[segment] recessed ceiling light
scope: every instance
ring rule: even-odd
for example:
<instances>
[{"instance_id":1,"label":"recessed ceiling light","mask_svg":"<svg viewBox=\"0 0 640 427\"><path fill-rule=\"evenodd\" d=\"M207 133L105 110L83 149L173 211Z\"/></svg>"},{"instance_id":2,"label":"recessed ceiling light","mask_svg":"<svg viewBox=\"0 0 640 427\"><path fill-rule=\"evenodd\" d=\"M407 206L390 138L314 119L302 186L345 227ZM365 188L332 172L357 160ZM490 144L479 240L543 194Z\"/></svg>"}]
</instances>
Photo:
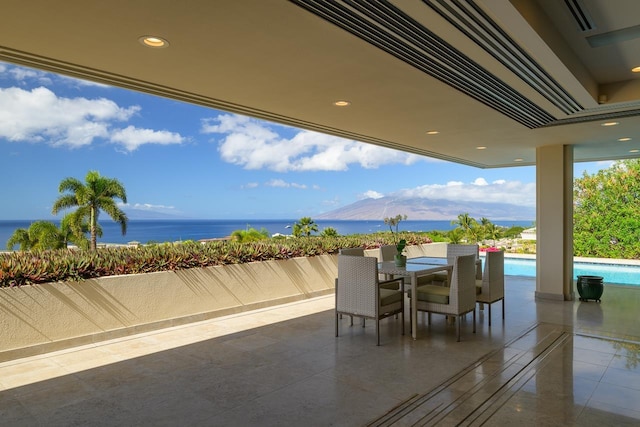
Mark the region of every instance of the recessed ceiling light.
<instances>
[{"instance_id":1,"label":"recessed ceiling light","mask_svg":"<svg viewBox=\"0 0 640 427\"><path fill-rule=\"evenodd\" d=\"M640 150L638 149L633 149L628 151L631 153L636 153L640 152Z\"/></svg>"},{"instance_id":2,"label":"recessed ceiling light","mask_svg":"<svg viewBox=\"0 0 640 427\"><path fill-rule=\"evenodd\" d=\"M632 68L632 70L631 71L635 73L640 73L640 66Z\"/></svg>"},{"instance_id":3,"label":"recessed ceiling light","mask_svg":"<svg viewBox=\"0 0 640 427\"><path fill-rule=\"evenodd\" d=\"M430 135L434 135L439 134L439 131L433 130L429 131L427 131L426 134Z\"/></svg>"},{"instance_id":4,"label":"recessed ceiling light","mask_svg":"<svg viewBox=\"0 0 640 427\"><path fill-rule=\"evenodd\" d=\"M521 162L524 160L521 158L518 158L514 159L514 162Z\"/></svg>"},{"instance_id":5,"label":"recessed ceiling light","mask_svg":"<svg viewBox=\"0 0 640 427\"><path fill-rule=\"evenodd\" d=\"M164 48L168 46L169 44L167 40L157 36L152 36L146 35L148 36L142 36L138 39L140 43L141 43L145 46L153 48Z\"/></svg>"},{"instance_id":6,"label":"recessed ceiling light","mask_svg":"<svg viewBox=\"0 0 640 427\"><path fill-rule=\"evenodd\" d=\"M335 101L334 104L335 106L344 107L351 105L351 103L350 101L342 100L337 100L339 101Z\"/></svg>"},{"instance_id":7,"label":"recessed ceiling light","mask_svg":"<svg viewBox=\"0 0 640 427\"><path fill-rule=\"evenodd\" d=\"M604 122L606 123L602 123L601 126L605 126L605 127L618 125L620 123L618 122Z\"/></svg>"},{"instance_id":8,"label":"recessed ceiling light","mask_svg":"<svg viewBox=\"0 0 640 427\"><path fill-rule=\"evenodd\" d=\"M487 148L486 146L477 146L476 149L479 150L483 150Z\"/></svg>"},{"instance_id":9,"label":"recessed ceiling light","mask_svg":"<svg viewBox=\"0 0 640 427\"><path fill-rule=\"evenodd\" d=\"M633 138L627 137L621 137L623 138L619 138L618 141L623 142L629 141Z\"/></svg>"}]
</instances>

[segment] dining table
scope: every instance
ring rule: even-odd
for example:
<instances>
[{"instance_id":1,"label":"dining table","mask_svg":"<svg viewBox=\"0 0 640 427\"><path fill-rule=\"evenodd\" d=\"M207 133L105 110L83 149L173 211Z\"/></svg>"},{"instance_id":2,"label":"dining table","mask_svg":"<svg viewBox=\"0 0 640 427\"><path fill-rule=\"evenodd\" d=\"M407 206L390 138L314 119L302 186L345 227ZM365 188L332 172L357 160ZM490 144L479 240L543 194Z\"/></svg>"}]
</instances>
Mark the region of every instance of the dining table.
<instances>
[{"instance_id":1,"label":"dining table","mask_svg":"<svg viewBox=\"0 0 640 427\"><path fill-rule=\"evenodd\" d=\"M418 257L418 258L408 258L405 266L396 266L395 261L378 262L378 272L385 275L392 276L400 276L410 278L411 294L411 331L413 340L417 339L417 307L416 299L418 278L438 272L447 271L450 279L453 268L453 264L449 264L446 258Z\"/></svg>"}]
</instances>

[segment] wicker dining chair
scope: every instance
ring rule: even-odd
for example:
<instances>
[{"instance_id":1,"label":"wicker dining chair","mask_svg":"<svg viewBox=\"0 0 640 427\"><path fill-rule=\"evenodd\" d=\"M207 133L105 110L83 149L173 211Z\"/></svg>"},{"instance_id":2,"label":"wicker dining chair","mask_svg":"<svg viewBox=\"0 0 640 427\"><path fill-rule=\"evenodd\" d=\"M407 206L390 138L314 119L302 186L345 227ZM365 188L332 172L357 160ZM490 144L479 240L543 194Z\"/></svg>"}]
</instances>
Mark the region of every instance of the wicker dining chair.
<instances>
[{"instance_id":1,"label":"wicker dining chair","mask_svg":"<svg viewBox=\"0 0 640 427\"><path fill-rule=\"evenodd\" d=\"M353 256L363 256L365 255L364 250L363 248L357 247L355 248L342 248L339 250L339 254Z\"/></svg>"},{"instance_id":2,"label":"wicker dining chair","mask_svg":"<svg viewBox=\"0 0 640 427\"><path fill-rule=\"evenodd\" d=\"M474 254L457 257L454 261L453 271L450 286L446 287L433 285L425 285L417 287L417 295L416 306L418 311L427 312L429 324L431 319L431 313L442 314L450 316L456 316L457 332L457 341L460 341L461 317L467 313L473 312L473 332L476 333L476 313L475 260ZM411 298L415 297L410 294Z\"/></svg>"},{"instance_id":3,"label":"wicker dining chair","mask_svg":"<svg viewBox=\"0 0 640 427\"><path fill-rule=\"evenodd\" d=\"M504 321L505 315L504 273L504 252L500 251L494 252L486 252L485 259L484 272L481 280L476 280L476 288L481 290L476 296L476 302L482 304L487 304L489 308L488 311L489 320L488 325L491 326L491 305L495 302L502 301L502 318Z\"/></svg>"},{"instance_id":4,"label":"wicker dining chair","mask_svg":"<svg viewBox=\"0 0 640 427\"><path fill-rule=\"evenodd\" d=\"M402 332L404 336L404 278L400 277L389 281L380 281L378 271L378 259L374 257L349 256L340 254L338 258L338 276L335 283L335 329L336 337L339 336L339 320L343 314L357 317L374 319L376 323L376 329L377 345L380 345L380 332L379 324L381 319L397 314L401 314L402 320ZM391 282L398 282L399 290L386 289L381 286Z\"/></svg>"},{"instance_id":5,"label":"wicker dining chair","mask_svg":"<svg viewBox=\"0 0 640 427\"><path fill-rule=\"evenodd\" d=\"M456 257L464 255L468 255L472 254L475 255L475 261L479 260L479 246L476 244L472 245L468 244L447 244L447 260L448 264L453 264ZM448 276L445 271L444 273L438 273L434 274L432 280L438 282L448 285ZM477 280L482 278L482 269L480 264L477 264L475 272Z\"/></svg>"}]
</instances>

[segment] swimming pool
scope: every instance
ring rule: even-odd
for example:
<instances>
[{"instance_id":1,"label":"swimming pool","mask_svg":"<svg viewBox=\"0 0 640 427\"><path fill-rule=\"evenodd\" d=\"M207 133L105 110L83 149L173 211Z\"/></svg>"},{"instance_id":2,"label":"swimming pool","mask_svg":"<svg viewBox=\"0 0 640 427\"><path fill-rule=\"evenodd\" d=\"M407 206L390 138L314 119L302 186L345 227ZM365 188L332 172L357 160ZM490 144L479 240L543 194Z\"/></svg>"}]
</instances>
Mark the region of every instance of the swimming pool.
<instances>
[{"instance_id":1,"label":"swimming pool","mask_svg":"<svg viewBox=\"0 0 640 427\"><path fill-rule=\"evenodd\" d=\"M640 286L640 266L633 265L580 262L576 261L574 264L574 271L573 275L576 280L578 275L591 275L602 276L605 283L611 283ZM528 259L505 257L505 261L504 265L505 275L532 277L536 276L536 259Z\"/></svg>"}]
</instances>

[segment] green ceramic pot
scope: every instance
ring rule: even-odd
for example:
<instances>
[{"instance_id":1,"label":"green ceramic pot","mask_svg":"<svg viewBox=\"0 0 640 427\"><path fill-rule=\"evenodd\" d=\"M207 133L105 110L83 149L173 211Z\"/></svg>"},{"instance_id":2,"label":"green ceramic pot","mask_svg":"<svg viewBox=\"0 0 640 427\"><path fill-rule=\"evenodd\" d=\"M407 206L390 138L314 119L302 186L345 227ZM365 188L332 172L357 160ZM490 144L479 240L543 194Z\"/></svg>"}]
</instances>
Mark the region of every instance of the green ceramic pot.
<instances>
[{"instance_id":1,"label":"green ceramic pot","mask_svg":"<svg viewBox=\"0 0 640 427\"><path fill-rule=\"evenodd\" d=\"M577 282L577 289L580 296L580 301L587 301L591 299L599 302L604 290L603 277L599 276L579 275Z\"/></svg>"}]
</instances>

